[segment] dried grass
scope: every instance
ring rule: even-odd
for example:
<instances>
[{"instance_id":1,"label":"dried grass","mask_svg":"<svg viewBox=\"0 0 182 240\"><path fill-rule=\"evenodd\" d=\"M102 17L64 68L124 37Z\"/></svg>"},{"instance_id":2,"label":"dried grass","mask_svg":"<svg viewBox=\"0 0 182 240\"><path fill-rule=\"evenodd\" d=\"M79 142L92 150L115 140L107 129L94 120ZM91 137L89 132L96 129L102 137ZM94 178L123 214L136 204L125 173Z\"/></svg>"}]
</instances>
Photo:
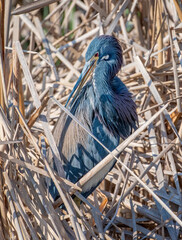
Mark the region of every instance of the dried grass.
<instances>
[{"instance_id":1,"label":"dried grass","mask_svg":"<svg viewBox=\"0 0 182 240\"><path fill-rule=\"evenodd\" d=\"M181 92L182 88L182 26L180 22L182 11L180 1L164 0L147 1L141 0L128 1L90 0L57 1L49 0L37 1L21 7L9 0L0 0L0 19L1 23L0 36L0 158L1 162L0 175L0 239L145 239L182 239L182 198L181 194L182 180L182 120ZM133 94L139 117L139 128L129 138L124 141L100 163L87 174L76 184L71 183L64 178L64 172L61 163L58 175L54 172L47 156L47 150L50 146L56 159L60 163L60 156L53 137L51 131L61 111L65 111L79 124L78 120L71 116L68 110L63 106L84 64L84 57L87 47L95 35L104 34L114 34L120 40L123 50L124 64L119 76ZM113 158L117 159L117 164L98 188L88 199L84 199L79 192L105 165L110 163ZM53 180L61 197L54 203L48 193L44 182L49 179ZM70 196L74 194L83 201L79 208ZM98 210L103 198L104 209L102 213ZM62 210L58 207L63 202L67 210ZM86 128L87 133L92 135Z\"/></svg>"}]
</instances>

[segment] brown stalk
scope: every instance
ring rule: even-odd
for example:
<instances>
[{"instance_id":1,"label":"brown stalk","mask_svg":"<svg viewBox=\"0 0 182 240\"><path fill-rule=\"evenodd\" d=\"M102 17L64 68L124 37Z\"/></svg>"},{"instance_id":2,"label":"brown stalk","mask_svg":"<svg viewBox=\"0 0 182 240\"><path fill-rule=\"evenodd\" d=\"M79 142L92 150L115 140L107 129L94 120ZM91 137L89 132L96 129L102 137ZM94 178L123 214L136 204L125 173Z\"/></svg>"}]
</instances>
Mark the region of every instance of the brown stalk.
<instances>
[{"instance_id":1,"label":"brown stalk","mask_svg":"<svg viewBox=\"0 0 182 240\"><path fill-rule=\"evenodd\" d=\"M14 106L19 106L20 111L23 117L25 117L24 103L23 88L22 84L21 73L20 64L18 58L17 53L14 47L13 48L13 86L14 98L13 100ZM22 121L19 117L19 123L22 124Z\"/></svg>"},{"instance_id":2,"label":"brown stalk","mask_svg":"<svg viewBox=\"0 0 182 240\"><path fill-rule=\"evenodd\" d=\"M162 21L162 4L161 0L158 0L157 3L157 11L156 9L157 13L156 19L157 25L157 32L159 32L161 27ZM163 35L162 31L163 32L161 28L161 31L157 41L158 45L158 51L160 51L163 47ZM159 67L162 63L163 65L163 52L159 52L158 57L158 65Z\"/></svg>"}]
</instances>

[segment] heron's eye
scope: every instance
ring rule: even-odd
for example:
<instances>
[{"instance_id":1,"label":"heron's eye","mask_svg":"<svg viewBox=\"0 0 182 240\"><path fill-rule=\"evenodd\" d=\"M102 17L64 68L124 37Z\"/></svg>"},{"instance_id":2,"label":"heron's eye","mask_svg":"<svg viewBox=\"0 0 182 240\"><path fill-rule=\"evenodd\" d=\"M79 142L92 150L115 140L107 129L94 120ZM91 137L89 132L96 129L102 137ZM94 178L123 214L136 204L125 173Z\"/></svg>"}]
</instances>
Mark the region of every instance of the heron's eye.
<instances>
[{"instance_id":1,"label":"heron's eye","mask_svg":"<svg viewBox=\"0 0 182 240\"><path fill-rule=\"evenodd\" d=\"M109 59L109 55L104 55L106 56L103 56L101 60L108 60Z\"/></svg>"},{"instance_id":2,"label":"heron's eye","mask_svg":"<svg viewBox=\"0 0 182 240\"><path fill-rule=\"evenodd\" d=\"M95 57L98 57L99 55L98 51L96 54L95 52Z\"/></svg>"}]
</instances>

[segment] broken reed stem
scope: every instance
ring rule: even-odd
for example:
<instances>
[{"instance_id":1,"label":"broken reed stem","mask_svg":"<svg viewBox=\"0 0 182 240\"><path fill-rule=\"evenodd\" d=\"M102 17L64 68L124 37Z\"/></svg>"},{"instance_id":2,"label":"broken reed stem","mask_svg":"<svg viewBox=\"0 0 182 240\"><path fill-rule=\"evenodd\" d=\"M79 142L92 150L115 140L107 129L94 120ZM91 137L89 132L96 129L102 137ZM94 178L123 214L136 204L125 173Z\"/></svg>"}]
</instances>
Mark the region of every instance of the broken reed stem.
<instances>
[{"instance_id":1,"label":"broken reed stem","mask_svg":"<svg viewBox=\"0 0 182 240\"><path fill-rule=\"evenodd\" d=\"M42 102L41 106L30 116L28 123L29 128L31 128L36 121L37 119L40 115L46 106L49 99L48 95L47 97L46 95Z\"/></svg>"},{"instance_id":2,"label":"broken reed stem","mask_svg":"<svg viewBox=\"0 0 182 240\"><path fill-rule=\"evenodd\" d=\"M0 20L1 24L0 33L0 103L4 111L6 111L7 104L7 97L5 81L5 74L4 76L5 68L5 56L4 39L4 18L5 14L4 11L5 7L5 3L4 0L0 0Z\"/></svg>"},{"instance_id":3,"label":"broken reed stem","mask_svg":"<svg viewBox=\"0 0 182 240\"><path fill-rule=\"evenodd\" d=\"M0 177L0 207L1 219L3 230L4 237L8 238L9 236L8 231L9 233L9 229L7 219L7 210L5 204L5 198L3 184L4 186L4 179L2 173L3 173L2 166L5 165L1 162ZM1 157L0 159L1 160Z\"/></svg>"},{"instance_id":4,"label":"broken reed stem","mask_svg":"<svg viewBox=\"0 0 182 240\"><path fill-rule=\"evenodd\" d=\"M174 3L179 17L181 22L182 22L182 12L181 8L180 8L178 3L177 0L173 0Z\"/></svg>"},{"instance_id":5,"label":"broken reed stem","mask_svg":"<svg viewBox=\"0 0 182 240\"><path fill-rule=\"evenodd\" d=\"M15 47L15 43L13 46L13 80L13 104L14 106L18 106L23 117L25 117L24 103L23 90L22 81L21 76L20 63L18 59L17 53ZM22 124L22 122L20 118L19 119L19 123ZM12 116L15 118L14 120L16 121L16 116L18 115Z\"/></svg>"},{"instance_id":6,"label":"broken reed stem","mask_svg":"<svg viewBox=\"0 0 182 240\"><path fill-rule=\"evenodd\" d=\"M157 14L156 18L157 22L157 32L159 32L160 31L160 32L157 43L158 43L158 51L160 51L163 47L163 34L162 34L163 32L161 28L162 21L162 4L161 0L157 0L157 6L156 4L157 10ZM163 52L159 52L158 55L158 65L159 67L162 63L163 65ZM161 32L160 30L161 29Z\"/></svg>"}]
</instances>

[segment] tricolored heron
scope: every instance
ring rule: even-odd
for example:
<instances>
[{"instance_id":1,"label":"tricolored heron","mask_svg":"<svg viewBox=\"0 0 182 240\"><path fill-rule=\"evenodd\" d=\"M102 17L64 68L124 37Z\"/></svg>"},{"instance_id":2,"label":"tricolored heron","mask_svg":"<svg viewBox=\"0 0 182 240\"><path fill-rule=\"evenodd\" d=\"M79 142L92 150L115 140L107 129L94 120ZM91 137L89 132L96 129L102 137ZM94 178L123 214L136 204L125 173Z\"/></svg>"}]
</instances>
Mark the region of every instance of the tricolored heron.
<instances>
[{"instance_id":1,"label":"tricolored heron","mask_svg":"<svg viewBox=\"0 0 182 240\"><path fill-rule=\"evenodd\" d=\"M120 137L123 139L127 138L136 127L137 123L136 105L132 99L132 96L124 84L116 75L120 70L122 63L122 50L118 41L114 36L102 35L94 39L89 46L85 56L86 62L81 74L70 95L66 104L72 114L87 128L92 132L95 137L111 151L115 149L119 143ZM108 152L67 115L64 112L59 118L53 132L60 154L62 160L66 178L72 182L75 183L106 156ZM111 165L107 168L103 168L98 177L92 181L82 193L85 198L98 186L115 164L115 159ZM55 199L58 194L52 184L50 188L50 192Z\"/></svg>"}]
</instances>

